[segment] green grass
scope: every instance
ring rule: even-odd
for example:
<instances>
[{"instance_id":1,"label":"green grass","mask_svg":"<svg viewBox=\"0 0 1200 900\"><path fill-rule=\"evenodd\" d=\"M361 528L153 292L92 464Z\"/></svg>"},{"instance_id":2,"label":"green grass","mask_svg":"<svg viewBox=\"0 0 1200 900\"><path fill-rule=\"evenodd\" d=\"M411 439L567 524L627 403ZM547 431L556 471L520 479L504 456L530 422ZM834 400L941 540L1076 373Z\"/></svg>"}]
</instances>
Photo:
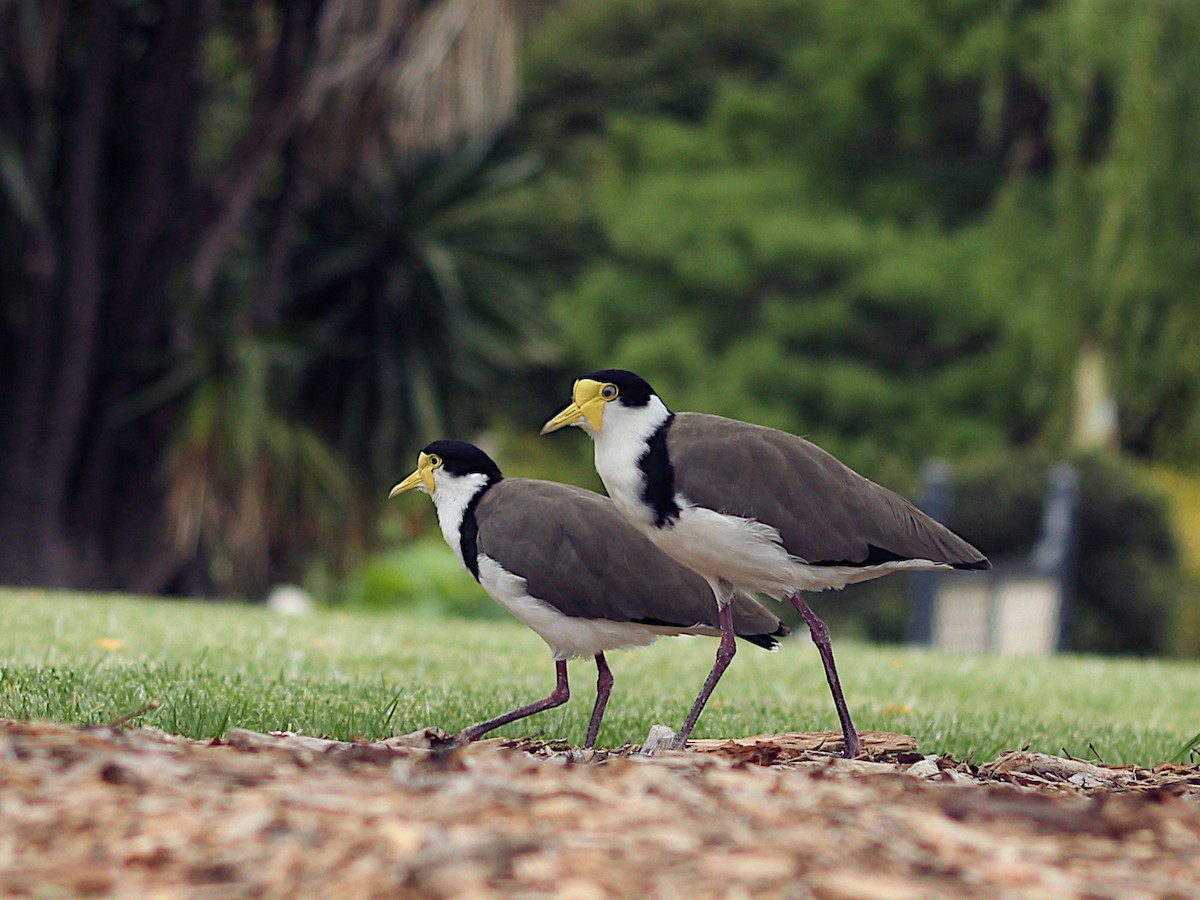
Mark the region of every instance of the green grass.
<instances>
[{"instance_id":1,"label":"green grass","mask_svg":"<svg viewBox=\"0 0 1200 900\"><path fill-rule=\"evenodd\" d=\"M0 716L82 724L111 722L156 702L161 706L131 721L199 738L221 735L228 726L371 739L435 724L452 731L548 693L554 682L549 653L539 638L515 622L449 620L423 615L322 610L304 618L283 618L250 606L0 589ZM922 750L985 762L1004 750L1022 747L1092 758L1091 744L1106 762L1154 764L1174 756L1200 729L1200 663L1074 657L1033 660L959 656L836 640L835 649L851 709L860 728L901 731L917 736ZM695 737L738 736L772 731L835 729L836 720L817 655L805 635L772 654L744 644L701 719ZM655 721L678 727L711 664L716 642L704 639L664 639L648 649L609 655L617 682L599 742L607 747L642 739ZM594 696L594 668L589 660L572 663L574 696L568 705L499 732L514 736L539 731L581 743Z\"/></svg>"}]
</instances>

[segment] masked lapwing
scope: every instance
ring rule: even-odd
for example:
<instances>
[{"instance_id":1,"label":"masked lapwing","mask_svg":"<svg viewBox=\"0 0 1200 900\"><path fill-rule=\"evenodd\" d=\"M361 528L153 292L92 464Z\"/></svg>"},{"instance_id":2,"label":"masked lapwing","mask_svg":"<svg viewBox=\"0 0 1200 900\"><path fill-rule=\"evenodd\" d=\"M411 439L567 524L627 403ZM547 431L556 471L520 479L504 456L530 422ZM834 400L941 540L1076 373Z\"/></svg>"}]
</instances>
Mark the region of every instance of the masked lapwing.
<instances>
[{"instance_id":1,"label":"masked lapwing","mask_svg":"<svg viewBox=\"0 0 1200 900\"><path fill-rule=\"evenodd\" d=\"M564 704L569 698L567 659L593 656L598 670L597 694L585 746L594 746L614 679L603 654L608 650L646 646L662 635L734 635L771 650L788 631L776 616L747 594L737 594L730 609L716 610L708 581L661 551L618 513L609 499L588 490L552 482L503 477L495 462L480 448L462 441L440 440L429 444L419 455L417 469L390 491L390 498L415 488L432 496L443 537L469 571L493 599L541 636L552 650L558 681L550 696L465 729L458 737L461 742L472 741L500 726Z\"/></svg>"},{"instance_id":2,"label":"masked lapwing","mask_svg":"<svg viewBox=\"0 0 1200 900\"><path fill-rule=\"evenodd\" d=\"M827 628L801 597L801 592L843 587L901 570L988 569L991 564L978 550L896 494L864 478L815 445L789 433L713 415L671 412L644 379L625 370L602 370L580 377L574 384L573 401L541 429L543 434L574 424L590 434L594 442L596 470L618 510L667 553L707 578L722 609L736 588L759 591L777 599L787 598L803 617L819 650L843 731L845 756L855 757L861 747L839 683ZM713 669L675 742L684 745L700 712L735 651L733 634L724 632Z\"/></svg>"}]
</instances>

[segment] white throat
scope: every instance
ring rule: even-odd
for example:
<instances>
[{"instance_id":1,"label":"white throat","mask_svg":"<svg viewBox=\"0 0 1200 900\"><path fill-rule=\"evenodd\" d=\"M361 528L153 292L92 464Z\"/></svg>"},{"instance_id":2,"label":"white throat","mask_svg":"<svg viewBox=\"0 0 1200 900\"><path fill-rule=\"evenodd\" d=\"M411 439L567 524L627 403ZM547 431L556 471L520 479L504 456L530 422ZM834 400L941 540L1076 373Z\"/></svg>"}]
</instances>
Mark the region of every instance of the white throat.
<instances>
[{"instance_id":1,"label":"white throat","mask_svg":"<svg viewBox=\"0 0 1200 900\"><path fill-rule=\"evenodd\" d=\"M626 517L638 524L653 524L655 512L643 502L644 477L638 463L647 450L647 445L651 437L670 416L670 412L656 395L652 395L648 403L641 407L625 407L619 401L608 404L604 411L601 427L598 431L587 429L595 442L595 467L610 497Z\"/></svg>"},{"instance_id":2,"label":"white throat","mask_svg":"<svg viewBox=\"0 0 1200 900\"><path fill-rule=\"evenodd\" d=\"M471 501L487 484L488 476L482 473L472 473L460 476L449 475L439 470L434 473L435 489L431 496L435 506L441 530L446 542L465 565L466 561L462 559L460 539L463 519L468 505Z\"/></svg>"}]
</instances>

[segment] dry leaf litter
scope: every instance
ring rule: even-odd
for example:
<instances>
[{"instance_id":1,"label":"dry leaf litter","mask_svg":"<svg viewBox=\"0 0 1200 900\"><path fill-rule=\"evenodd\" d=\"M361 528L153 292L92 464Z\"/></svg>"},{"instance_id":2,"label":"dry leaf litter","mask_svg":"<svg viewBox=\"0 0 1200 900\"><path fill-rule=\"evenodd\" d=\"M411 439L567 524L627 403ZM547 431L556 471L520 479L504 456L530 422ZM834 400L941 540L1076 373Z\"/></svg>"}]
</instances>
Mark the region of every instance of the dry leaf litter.
<instances>
[{"instance_id":1,"label":"dry leaf litter","mask_svg":"<svg viewBox=\"0 0 1200 900\"><path fill-rule=\"evenodd\" d=\"M817 897L824 898L1021 897L1187 897L1200 895L1200 766L1111 767L1028 752L1009 753L982 768L917 752L913 738L868 731L862 759L839 759L840 734L781 734L727 741L694 741L691 752L641 756L635 747L581 752L555 742L494 740L454 749L436 728L370 744L232 730L222 741L196 742L150 729L86 728L0 720L0 894L6 896L215 897L494 897Z\"/></svg>"}]
</instances>

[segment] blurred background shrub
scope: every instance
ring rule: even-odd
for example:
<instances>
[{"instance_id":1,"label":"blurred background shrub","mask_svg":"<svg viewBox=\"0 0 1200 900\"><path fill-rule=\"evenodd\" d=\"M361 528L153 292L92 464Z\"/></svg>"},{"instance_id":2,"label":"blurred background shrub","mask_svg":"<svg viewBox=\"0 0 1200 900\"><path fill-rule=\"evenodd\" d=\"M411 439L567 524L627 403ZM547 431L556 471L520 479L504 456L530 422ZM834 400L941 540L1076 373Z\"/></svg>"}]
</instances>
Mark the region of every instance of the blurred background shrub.
<instances>
[{"instance_id":1,"label":"blurred background shrub","mask_svg":"<svg viewBox=\"0 0 1200 900\"><path fill-rule=\"evenodd\" d=\"M1079 529L1074 590L1068 625L1067 647L1077 652L1153 655L1194 655L1200 647L1200 622L1194 612L1200 604L1200 584L1183 564L1168 496L1159 485L1160 478L1144 468L1101 453L1075 453L1064 460L1037 450L976 458L953 470L953 528L999 561L1027 558L1038 540L1049 469L1058 462L1067 461L1079 472ZM874 640L892 642L906 639L909 584L895 576L845 590L845 608L836 594L816 598L829 619L855 634Z\"/></svg>"},{"instance_id":2,"label":"blurred background shrub","mask_svg":"<svg viewBox=\"0 0 1200 900\"><path fill-rule=\"evenodd\" d=\"M1077 454L1068 459L1079 473L1080 511L1075 594L1069 626L1068 647L1081 652L1153 654L1177 649L1172 636L1174 611L1187 594L1187 585L1179 566L1179 551L1165 497L1145 470L1112 457L1091 453ZM964 534L983 543L996 558L1026 556L1032 548L1029 535L1037 535L1049 468L1056 460L1037 453L971 463L955 476L955 524Z\"/></svg>"},{"instance_id":3,"label":"blurred background shrub","mask_svg":"<svg viewBox=\"0 0 1200 900\"><path fill-rule=\"evenodd\" d=\"M378 554L359 568L343 585L341 595L346 606L377 611L402 611L476 619L495 619L507 617L507 613L486 595L440 538L432 535L405 545L403 549Z\"/></svg>"}]
</instances>

